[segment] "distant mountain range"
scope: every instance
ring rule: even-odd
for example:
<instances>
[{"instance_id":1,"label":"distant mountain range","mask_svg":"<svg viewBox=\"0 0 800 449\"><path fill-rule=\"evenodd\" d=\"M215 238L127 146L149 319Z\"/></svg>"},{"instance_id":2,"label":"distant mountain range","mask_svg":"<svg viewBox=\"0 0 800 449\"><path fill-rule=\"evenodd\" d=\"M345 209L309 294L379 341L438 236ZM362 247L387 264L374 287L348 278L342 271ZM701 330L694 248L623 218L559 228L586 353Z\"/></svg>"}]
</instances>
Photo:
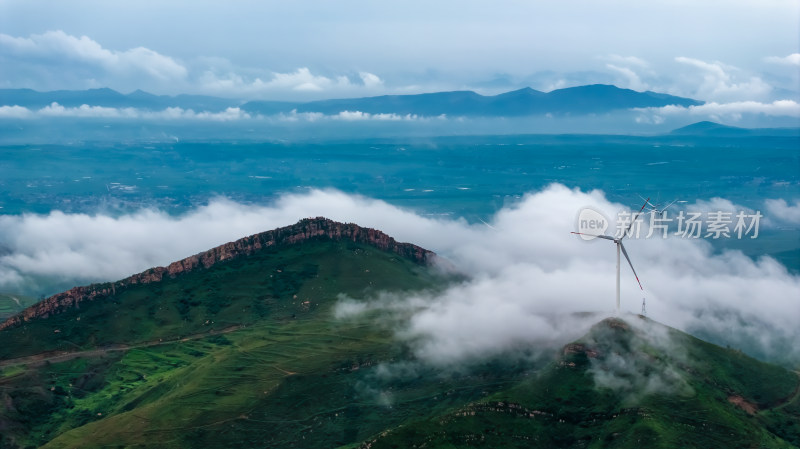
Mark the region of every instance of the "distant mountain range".
<instances>
[{"instance_id":1,"label":"distant mountain range","mask_svg":"<svg viewBox=\"0 0 800 449\"><path fill-rule=\"evenodd\" d=\"M771 136L796 136L800 135L800 128L795 127L789 128L745 128L729 126L709 121L702 121L673 130L670 134L676 136L699 136L718 137Z\"/></svg>"},{"instance_id":2,"label":"distant mountain range","mask_svg":"<svg viewBox=\"0 0 800 449\"><path fill-rule=\"evenodd\" d=\"M696 100L651 92L639 92L608 85L589 85L556 90L547 93L527 88L492 96L485 96L469 91L446 92L412 95L392 95L353 99L319 101L298 105L297 112L319 112L327 114L334 114L344 110L356 110L369 113L380 113L413 114L428 116L446 115L481 116L518 116L548 114L598 114L623 109L650 107L659 107L669 105L689 106L703 104ZM260 102L249 102L243 106L245 110L259 112Z\"/></svg>"},{"instance_id":3,"label":"distant mountain range","mask_svg":"<svg viewBox=\"0 0 800 449\"><path fill-rule=\"evenodd\" d=\"M440 92L411 95L388 95L372 97L325 100L306 102L246 101L198 95L159 96L138 90L129 94L123 94L108 88L77 91L63 91L40 92L28 89L0 89L0 105L16 105L34 109L42 108L54 102L66 107L77 107L82 105L159 110L169 107L215 112L231 107L239 107L248 113L268 115L296 112L320 113L334 115L344 111L357 111L373 114L388 114L428 116L475 116L494 117L550 114L559 115L575 115L598 114L633 108L658 107L670 105L686 106L701 105L702 101L653 92L639 92L610 85L597 84L555 90L548 93L526 88L488 97L471 91Z\"/></svg>"},{"instance_id":4,"label":"distant mountain range","mask_svg":"<svg viewBox=\"0 0 800 449\"><path fill-rule=\"evenodd\" d=\"M124 94L108 88L82 90L64 90L41 92L30 89L0 89L0 106L18 105L31 109L38 109L49 105L55 102L64 107L77 107L85 105L120 108L136 108L154 110L160 110L170 107L180 107L186 109L214 111L220 111L226 108L239 105L241 101L209 96L195 95L183 95L171 96L150 94L139 89L129 94Z\"/></svg>"}]
</instances>

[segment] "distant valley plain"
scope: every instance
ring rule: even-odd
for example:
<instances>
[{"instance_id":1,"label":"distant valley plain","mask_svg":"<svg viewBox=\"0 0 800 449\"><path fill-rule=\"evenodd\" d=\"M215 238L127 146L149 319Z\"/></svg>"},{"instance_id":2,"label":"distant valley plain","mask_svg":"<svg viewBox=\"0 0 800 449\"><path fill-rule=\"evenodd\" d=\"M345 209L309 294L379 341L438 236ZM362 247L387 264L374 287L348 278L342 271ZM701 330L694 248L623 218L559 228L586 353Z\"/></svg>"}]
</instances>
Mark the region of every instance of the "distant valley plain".
<instances>
[{"instance_id":1,"label":"distant valley plain","mask_svg":"<svg viewBox=\"0 0 800 449\"><path fill-rule=\"evenodd\" d=\"M722 198L751 211L760 210L770 220L763 203L768 199L784 199L790 204L800 196L800 138L789 136L720 137L716 136L520 135L313 141L167 141L108 143L79 141L68 144L30 145L7 145L0 148L0 214L63 212L121 214L151 207L178 215L221 196L241 203L266 203L284 194L329 188L377 199L427 215L463 218L473 223L488 219L502 207L512 205L524 195L555 182L583 190L600 189L613 201L638 209L644 195L664 204L679 200L671 209L674 216L682 205ZM795 271L800 265L800 239L795 228L762 226L757 241L730 239L715 244L739 247L752 256L773 254Z\"/></svg>"}]
</instances>

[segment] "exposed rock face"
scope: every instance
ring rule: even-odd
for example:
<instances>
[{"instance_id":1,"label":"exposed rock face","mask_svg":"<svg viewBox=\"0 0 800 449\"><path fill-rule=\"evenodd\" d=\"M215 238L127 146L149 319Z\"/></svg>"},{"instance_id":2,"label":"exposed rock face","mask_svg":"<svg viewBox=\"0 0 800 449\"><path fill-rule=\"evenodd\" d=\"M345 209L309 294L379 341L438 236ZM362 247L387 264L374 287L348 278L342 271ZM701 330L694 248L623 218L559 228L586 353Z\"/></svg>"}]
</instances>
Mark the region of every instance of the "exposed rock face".
<instances>
[{"instance_id":1,"label":"exposed rock face","mask_svg":"<svg viewBox=\"0 0 800 449\"><path fill-rule=\"evenodd\" d=\"M592 358L598 358L598 351L594 350L583 344L577 343L572 343L567 345L563 349L563 355L575 354L582 353L586 354L587 357Z\"/></svg>"},{"instance_id":2,"label":"exposed rock face","mask_svg":"<svg viewBox=\"0 0 800 449\"><path fill-rule=\"evenodd\" d=\"M414 244L396 242L393 238L378 230L337 222L321 217L302 220L293 225L257 234L224 244L212 249L172 263L166 267L155 267L116 282L77 287L49 297L11 317L0 325L0 330L37 318L44 318L72 307L78 306L80 302L105 298L114 295L117 290L131 285L158 282L166 277L173 278L190 271L201 268L208 268L218 263L253 254L263 249L298 244L311 240L324 239L339 241L345 240L370 245L382 250L395 253L419 264L427 264L435 254Z\"/></svg>"}]
</instances>

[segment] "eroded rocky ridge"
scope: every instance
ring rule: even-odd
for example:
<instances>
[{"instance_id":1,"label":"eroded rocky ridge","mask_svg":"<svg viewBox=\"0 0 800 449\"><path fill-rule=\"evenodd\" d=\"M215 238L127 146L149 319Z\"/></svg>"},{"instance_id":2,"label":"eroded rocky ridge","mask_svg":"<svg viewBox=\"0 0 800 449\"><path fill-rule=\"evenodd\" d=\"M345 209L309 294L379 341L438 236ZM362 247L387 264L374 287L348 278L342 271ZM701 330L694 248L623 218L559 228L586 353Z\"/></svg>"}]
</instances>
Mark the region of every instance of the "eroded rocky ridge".
<instances>
[{"instance_id":1,"label":"eroded rocky ridge","mask_svg":"<svg viewBox=\"0 0 800 449\"><path fill-rule=\"evenodd\" d=\"M81 302L101 299L114 295L117 291L132 285L158 282L166 277L173 278L195 269L208 268L218 263L253 254L264 249L296 244L315 239L345 240L370 245L382 250L394 253L420 264L427 264L435 253L409 243L401 243L379 230L361 227L355 224L337 222L321 217L302 220L293 225L257 234L224 244L209 250L172 263L165 267L155 267L116 282L77 287L49 297L11 317L0 325L0 330L38 318L44 318L72 307L77 307Z\"/></svg>"}]
</instances>

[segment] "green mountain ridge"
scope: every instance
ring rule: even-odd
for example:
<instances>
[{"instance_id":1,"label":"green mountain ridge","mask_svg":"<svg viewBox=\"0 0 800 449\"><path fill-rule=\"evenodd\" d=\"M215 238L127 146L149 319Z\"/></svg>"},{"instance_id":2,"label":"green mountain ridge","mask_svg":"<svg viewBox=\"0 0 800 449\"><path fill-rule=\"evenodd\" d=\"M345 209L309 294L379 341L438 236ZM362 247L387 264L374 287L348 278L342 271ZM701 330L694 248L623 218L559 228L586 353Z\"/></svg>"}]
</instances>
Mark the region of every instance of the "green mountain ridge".
<instances>
[{"instance_id":1,"label":"green mountain ridge","mask_svg":"<svg viewBox=\"0 0 800 449\"><path fill-rule=\"evenodd\" d=\"M305 219L294 225L272 230L239 239L172 263L166 267L155 267L116 282L77 287L45 299L0 323L0 330L16 326L22 323L55 314L78 307L81 302L116 296L118 290L123 291L129 287L161 281L166 278L172 278L200 268L207 269L218 263L232 260L256 253L261 251L321 238L344 240L371 245L384 250L404 256L420 264L426 263L435 255L431 252L412 244L396 242L394 239L379 231L354 225L335 222L321 217Z\"/></svg>"},{"instance_id":2,"label":"green mountain ridge","mask_svg":"<svg viewBox=\"0 0 800 449\"><path fill-rule=\"evenodd\" d=\"M561 348L520 348L446 367L417 357L411 344L397 339L395 333L411 312L376 310L345 319L335 317L339 298L370 298L382 292L436 291L462 279L444 275L410 252L381 244L391 238L377 231L318 218L237 241L243 249L281 234L281 245L268 245L145 283L135 283L47 315L35 314L0 331L0 448L127 447L131 448L244 447L790 447L800 444L800 405L796 373L705 342L640 316L606 319L595 325L584 337Z\"/></svg>"}]
</instances>

